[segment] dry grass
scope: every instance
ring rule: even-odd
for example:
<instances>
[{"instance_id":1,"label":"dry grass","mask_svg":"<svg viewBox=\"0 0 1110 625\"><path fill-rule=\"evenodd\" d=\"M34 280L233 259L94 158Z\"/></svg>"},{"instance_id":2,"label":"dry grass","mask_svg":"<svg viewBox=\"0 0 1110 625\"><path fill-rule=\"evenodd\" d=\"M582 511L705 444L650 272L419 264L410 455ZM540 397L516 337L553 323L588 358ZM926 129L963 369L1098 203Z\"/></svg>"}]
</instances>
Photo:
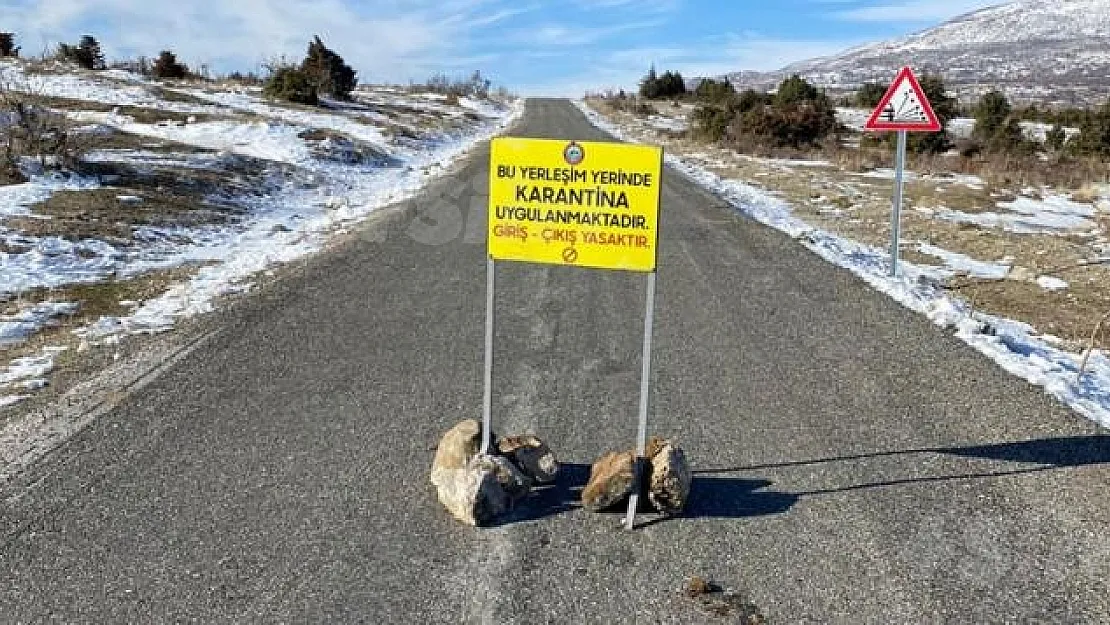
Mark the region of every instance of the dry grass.
<instances>
[{"instance_id":1,"label":"dry grass","mask_svg":"<svg viewBox=\"0 0 1110 625\"><path fill-rule=\"evenodd\" d=\"M154 97L170 102L210 106L212 103L199 97L173 90L157 86L148 86L147 89Z\"/></svg>"},{"instance_id":2,"label":"dry grass","mask_svg":"<svg viewBox=\"0 0 1110 625\"><path fill-rule=\"evenodd\" d=\"M216 115L200 113L186 113L171 111L148 107L125 105L115 105L94 101L48 96L34 96L35 101L43 106L70 112L79 112L83 111L96 112L115 112L132 118L138 123L148 124L169 123L185 124L234 119L239 116L227 115Z\"/></svg>"},{"instance_id":3,"label":"dry grass","mask_svg":"<svg viewBox=\"0 0 1110 625\"><path fill-rule=\"evenodd\" d=\"M159 227L192 226L226 222L234 217L234 212L227 208L199 202L194 198L155 189L137 189L116 187L77 191L59 191L46 200L32 206L32 216L11 218L6 224L30 236L57 236L73 241L98 238L117 245L131 244L136 226L155 226ZM130 195L141 198L141 202L123 201L119 197Z\"/></svg>"},{"instance_id":4,"label":"dry grass","mask_svg":"<svg viewBox=\"0 0 1110 625\"><path fill-rule=\"evenodd\" d=\"M117 129L111 129L110 133L80 136L89 150L141 150L159 152L188 154L215 153L214 151L168 140L121 131ZM80 164L78 170L83 171Z\"/></svg>"},{"instance_id":5,"label":"dry grass","mask_svg":"<svg viewBox=\"0 0 1110 625\"><path fill-rule=\"evenodd\" d=\"M94 284L79 284L51 289L42 288L29 291L21 295L20 301L33 303L49 301L79 303L80 307L75 315L64 319L60 329L73 329L95 321L103 316L118 316L126 314L130 309L120 303L125 301L143 302L160 296L173 284L186 280L194 274L198 267L190 266L154 272L123 280L112 279ZM9 304L10 309L15 304Z\"/></svg>"},{"instance_id":6,"label":"dry grass","mask_svg":"<svg viewBox=\"0 0 1110 625\"><path fill-rule=\"evenodd\" d=\"M937 219L932 211L944 208L970 213L1000 211L998 203L1016 198L1025 186L1055 186L1058 192L1073 190L1074 201L1092 201L1098 198L1099 168L1106 165L1086 163L1073 169L1062 163L1040 163L1021 174L1023 164L1001 159L978 160L940 156L915 159L909 166L915 173L936 175L907 181L903 216L903 253L906 260L923 265L938 265L940 260L916 251L917 240L984 261L1001 262L1028 270L1029 275L1053 275L1069 282L1069 289L1052 293L1025 279L985 280L956 276L945 284L973 304L977 310L1030 323L1040 331L1060 337L1077 350L1089 340L1093 324L1110 309L1110 267L1103 265L1072 267L1062 272L1053 271L1100 255L1091 237L1075 234L1019 234ZM642 131L644 140L665 144L669 152L695 158L700 154L710 158L705 167L724 177L747 181L787 200L799 217L816 227L884 250L890 245L892 180L857 175L879 167L892 168L894 154L868 149L843 149L804 156L808 159L824 157L835 165L831 168L789 167L686 139L669 138L663 133ZM944 173L979 175L985 182L982 189L944 179ZM1104 235L1110 231L1110 214L1102 212L1095 217ZM610 110L608 115L627 126L635 116ZM1110 338L1102 337L1098 345L1110 349ZM1004 171L1011 166L1017 173Z\"/></svg>"}]
</instances>

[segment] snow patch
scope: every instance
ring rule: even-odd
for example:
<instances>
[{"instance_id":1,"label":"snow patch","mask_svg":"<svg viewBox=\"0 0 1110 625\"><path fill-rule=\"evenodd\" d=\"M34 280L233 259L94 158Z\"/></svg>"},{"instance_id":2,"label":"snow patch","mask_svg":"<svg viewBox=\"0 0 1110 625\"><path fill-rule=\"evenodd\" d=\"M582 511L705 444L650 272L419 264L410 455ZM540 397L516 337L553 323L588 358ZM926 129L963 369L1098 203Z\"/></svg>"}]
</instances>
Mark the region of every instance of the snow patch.
<instances>
[{"instance_id":1,"label":"snow patch","mask_svg":"<svg viewBox=\"0 0 1110 625\"><path fill-rule=\"evenodd\" d=\"M18 391L27 391L36 390L46 385L45 377L53 370L56 356L67 349L63 347L46 347L37 355L14 359L5 369L0 370L0 393L10 393L6 395L0 395L0 407L7 407L30 397Z\"/></svg>"},{"instance_id":2,"label":"snow patch","mask_svg":"<svg viewBox=\"0 0 1110 625\"><path fill-rule=\"evenodd\" d=\"M76 314L80 304L73 303L43 302L22 310L15 314L0 316L0 347L13 345L24 341L42 328L53 323L56 318L69 315Z\"/></svg>"},{"instance_id":3,"label":"snow patch","mask_svg":"<svg viewBox=\"0 0 1110 625\"><path fill-rule=\"evenodd\" d=\"M928 272L909 262L900 263L904 274L896 278L889 277L890 257L886 252L813 227L793 215L787 203L743 182L724 179L694 163L669 154L665 159L668 165L727 200L741 213L798 239L806 247L826 260L850 270L871 286L908 308L924 315L939 326L954 330L956 336L994 361L1010 373L1044 388L1046 392L1088 418L1110 428L1110 360L1105 353L1096 350L1091 356L1085 375L1079 378L1080 355L1057 348L1028 324L974 311L967 303L953 297L927 279ZM576 101L577 105L595 126L616 136L630 140L620 127L610 123L588 107L584 101Z\"/></svg>"},{"instance_id":4,"label":"snow patch","mask_svg":"<svg viewBox=\"0 0 1110 625\"><path fill-rule=\"evenodd\" d=\"M1069 287L1069 283L1059 278L1048 276L1041 276L1036 279L1036 283L1042 288L1049 291L1055 291L1064 290Z\"/></svg>"},{"instance_id":5,"label":"snow patch","mask_svg":"<svg viewBox=\"0 0 1110 625\"><path fill-rule=\"evenodd\" d=\"M983 228L998 228L1018 234L1057 234L1080 230L1089 231L1097 228L1097 224L1091 219L1095 214L1095 207L1089 204L1078 203L1064 196L1051 194L1040 200L1024 196L1009 202L1000 202L998 206L1011 212L1003 213L990 212L978 213L968 213L961 211L945 209L937 211L937 217L945 220L976 225Z\"/></svg>"},{"instance_id":6,"label":"snow patch","mask_svg":"<svg viewBox=\"0 0 1110 625\"><path fill-rule=\"evenodd\" d=\"M995 263L980 261L966 255L954 252L926 243L919 243L917 248L921 253L941 259L949 271L940 273L945 273L949 276L957 273L979 278L994 279L1004 279L1011 269L1010 264Z\"/></svg>"}]
</instances>

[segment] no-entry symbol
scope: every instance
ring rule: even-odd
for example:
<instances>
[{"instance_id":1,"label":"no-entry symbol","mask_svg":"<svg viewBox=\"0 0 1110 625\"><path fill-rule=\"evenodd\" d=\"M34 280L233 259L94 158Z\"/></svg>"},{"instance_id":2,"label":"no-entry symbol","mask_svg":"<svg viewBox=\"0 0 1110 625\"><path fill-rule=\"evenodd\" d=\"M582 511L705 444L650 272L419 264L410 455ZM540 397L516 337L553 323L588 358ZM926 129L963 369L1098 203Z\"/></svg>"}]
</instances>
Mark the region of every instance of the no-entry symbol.
<instances>
[{"instance_id":1,"label":"no-entry symbol","mask_svg":"<svg viewBox=\"0 0 1110 625\"><path fill-rule=\"evenodd\" d=\"M575 264L579 256L578 251L574 248L566 248L562 254L563 261L568 264Z\"/></svg>"}]
</instances>

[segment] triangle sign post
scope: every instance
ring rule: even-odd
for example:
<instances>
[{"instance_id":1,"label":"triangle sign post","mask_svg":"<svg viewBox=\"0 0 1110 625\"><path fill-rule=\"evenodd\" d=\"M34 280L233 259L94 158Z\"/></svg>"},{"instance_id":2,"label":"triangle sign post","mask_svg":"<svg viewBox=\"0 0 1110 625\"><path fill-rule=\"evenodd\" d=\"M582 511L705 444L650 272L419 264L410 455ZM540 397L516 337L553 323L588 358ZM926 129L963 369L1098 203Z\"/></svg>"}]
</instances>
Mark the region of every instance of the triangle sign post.
<instances>
[{"instance_id":1,"label":"triangle sign post","mask_svg":"<svg viewBox=\"0 0 1110 625\"><path fill-rule=\"evenodd\" d=\"M943 128L924 91L910 67L903 67L864 126L864 131L877 132L898 132L892 222L892 233L890 277L897 277L900 251L900 218L903 200L907 137L907 132L941 132Z\"/></svg>"}]
</instances>

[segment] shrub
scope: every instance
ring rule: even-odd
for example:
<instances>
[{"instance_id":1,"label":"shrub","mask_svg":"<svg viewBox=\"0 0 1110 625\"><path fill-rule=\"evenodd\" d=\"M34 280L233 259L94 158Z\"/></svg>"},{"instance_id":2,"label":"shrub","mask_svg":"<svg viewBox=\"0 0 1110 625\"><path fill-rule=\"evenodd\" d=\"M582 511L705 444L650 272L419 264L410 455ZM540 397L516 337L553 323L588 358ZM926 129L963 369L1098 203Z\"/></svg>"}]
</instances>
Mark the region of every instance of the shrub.
<instances>
[{"instance_id":1,"label":"shrub","mask_svg":"<svg viewBox=\"0 0 1110 625\"><path fill-rule=\"evenodd\" d=\"M144 56L140 56L135 59L118 61L111 63L110 68L115 69L124 70L144 76L151 76L152 72L152 65L149 59Z\"/></svg>"},{"instance_id":2,"label":"shrub","mask_svg":"<svg viewBox=\"0 0 1110 625\"><path fill-rule=\"evenodd\" d=\"M798 149L821 145L824 140L838 132L839 126L832 101L823 93L804 80L795 76L786 80L774 96L749 89L722 102L709 103L696 109L692 116L692 134L696 137L712 141L726 140L737 149L792 148Z\"/></svg>"},{"instance_id":3,"label":"shrub","mask_svg":"<svg viewBox=\"0 0 1110 625\"><path fill-rule=\"evenodd\" d=\"M908 142L908 149L918 153L939 153L944 152L951 148L953 144L947 131L948 122L958 116L958 101L947 94L947 90L942 77L935 75L925 75L920 80L922 89L933 108L942 127L942 131L935 133L911 133ZM894 133L888 133L893 138Z\"/></svg>"},{"instance_id":4,"label":"shrub","mask_svg":"<svg viewBox=\"0 0 1110 625\"><path fill-rule=\"evenodd\" d=\"M244 72L236 70L226 75L224 79L228 81L245 85L264 85L265 81L256 73L252 71Z\"/></svg>"},{"instance_id":5,"label":"shrub","mask_svg":"<svg viewBox=\"0 0 1110 625\"><path fill-rule=\"evenodd\" d=\"M188 74L188 68L183 64L179 63L174 52L167 50L163 50L155 61L151 69L152 75L157 78L170 79L184 79Z\"/></svg>"},{"instance_id":6,"label":"shrub","mask_svg":"<svg viewBox=\"0 0 1110 625\"><path fill-rule=\"evenodd\" d=\"M1036 154L1036 146L1034 142L1026 138L1018 120L1014 118L1008 118L995 132L987 142L986 146L988 151L992 152L1025 156Z\"/></svg>"},{"instance_id":7,"label":"shrub","mask_svg":"<svg viewBox=\"0 0 1110 625\"><path fill-rule=\"evenodd\" d=\"M816 100L820 94L817 88L807 81L799 76L795 74L781 83L775 95L775 105L782 107L804 102L812 102Z\"/></svg>"},{"instance_id":8,"label":"shrub","mask_svg":"<svg viewBox=\"0 0 1110 625\"><path fill-rule=\"evenodd\" d=\"M1046 134L1045 146L1055 152L1061 151L1067 141L1067 134L1062 125L1057 122Z\"/></svg>"},{"instance_id":9,"label":"shrub","mask_svg":"<svg viewBox=\"0 0 1110 625\"><path fill-rule=\"evenodd\" d=\"M694 91L694 96L700 100L717 103L726 102L736 97L737 93L732 84L726 79L719 81L707 79L700 82Z\"/></svg>"},{"instance_id":10,"label":"shrub","mask_svg":"<svg viewBox=\"0 0 1110 625\"><path fill-rule=\"evenodd\" d=\"M0 32L0 57L18 57L20 48L14 45L14 33L6 32Z\"/></svg>"},{"instance_id":11,"label":"shrub","mask_svg":"<svg viewBox=\"0 0 1110 625\"><path fill-rule=\"evenodd\" d=\"M318 105L318 95L317 88L303 70L292 66L281 66L273 69L272 74L264 84L263 96L308 105Z\"/></svg>"},{"instance_id":12,"label":"shrub","mask_svg":"<svg viewBox=\"0 0 1110 625\"><path fill-rule=\"evenodd\" d=\"M85 69L94 70L105 69L104 57L99 42L92 35L84 35L76 46L63 43L59 45L56 57L60 60L74 63Z\"/></svg>"},{"instance_id":13,"label":"shrub","mask_svg":"<svg viewBox=\"0 0 1110 625\"><path fill-rule=\"evenodd\" d=\"M889 88L889 86L877 83L864 83L855 96L854 103L861 108L873 109L877 107Z\"/></svg>"},{"instance_id":14,"label":"shrub","mask_svg":"<svg viewBox=\"0 0 1110 625\"><path fill-rule=\"evenodd\" d=\"M1085 156L1094 156L1105 157L1110 156L1110 102L1086 118L1080 126L1081 133L1069 143L1070 150L1078 155Z\"/></svg>"},{"instance_id":15,"label":"shrub","mask_svg":"<svg viewBox=\"0 0 1110 625\"><path fill-rule=\"evenodd\" d=\"M481 99L489 99L492 82L483 76L480 70L475 70L468 79L451 79L446 74L438 73L429 78L423 86L425 90L458 98L466 96ZM498 90L507 97L507 92L503 87Z\"/></svg>"},{"instance_id":16,"label":"shrub","mask_svg":"<svg viewBox=\"0 0 1110 625\"><path fill-rule=\"evenodd\" d=\"M729 129L729 138L736 139L746 137L754 139L757 144L779 148L787 147L798 148L817 146L826 138L835 133L838 128L834 107L829 99L825 98L809 102L798 102L784 105L760 106L734 117Z\"/></svg>"},{"instance_id":17,"label":"shrub","mask_svg":"<svg viewBox=\"0 0 1110 625\"><path fill-rule=\"evenodd\" d=\"M831 100L808 81L795 75L783 81L774 96L747 90L730 106L731 118L727 133L729 138L742 144L778 148L801 148L819 145L825 138L836 133L839 127L836 119L835 108Z\"/></svg>"},{"instance_id":18,"label":"shrub","mask_svg":"<svg viewBox=\"0 0 1110 625\"><path fill-rule=\"evenodd\" d=\"M774 98L768 94L761 93L752 89L746 89L740 94L735 106L736 110L742 113L763 106L773 104Z\"/></svg>"},{"instance_id":19,"label":"shrub","mask_svg":"<svg viewBox=\"0 0 1110 625\"><path fill-rule=\"evenodd\" d=\"M70 129L70 122L64 113L53 110L44 104L44 99L25 86L17 88L4 83L0 88L0 177L10 181L21 181L20 165L24 159L35 159L43 169L72 167L80 156Z\"/></svg>"},{"instance_id":20,"label":"shrub","mask_svg":"<svg viewBox=\"0 0 1110 625\"><path fill-rule=\"evenodd\" d=\"M309 45L306 57L299 68L318 93L327 94L336 99L345 100L350 99L350 94L357 85L356 72L336 53L325 46L318 35Z\"/></svg>"},{"instance_id":21,"label":"shrub","mask_svg":"<svg viewBox=\"0 0 1110 625\"><path fill-rule=\"evenodd\" d=\"M992 90L981 97L974 109L974 115L976 122L973 134L978 140L989 141L1004 128L1012 113L1012 109L1005 95L996 90Z\"/></svg>"},{"instance_id":22,"label":"shrub","mask_svg":"<svg viewBox=\"0 0 1110 625\"><path fill-rule=\"evenodd\" d=\"M692 134L697 138L713 142L721 141L725 137L733 116L733 112L721 107L709 105L696 108L692 114Z\"/></svg>"}]
</instances>

